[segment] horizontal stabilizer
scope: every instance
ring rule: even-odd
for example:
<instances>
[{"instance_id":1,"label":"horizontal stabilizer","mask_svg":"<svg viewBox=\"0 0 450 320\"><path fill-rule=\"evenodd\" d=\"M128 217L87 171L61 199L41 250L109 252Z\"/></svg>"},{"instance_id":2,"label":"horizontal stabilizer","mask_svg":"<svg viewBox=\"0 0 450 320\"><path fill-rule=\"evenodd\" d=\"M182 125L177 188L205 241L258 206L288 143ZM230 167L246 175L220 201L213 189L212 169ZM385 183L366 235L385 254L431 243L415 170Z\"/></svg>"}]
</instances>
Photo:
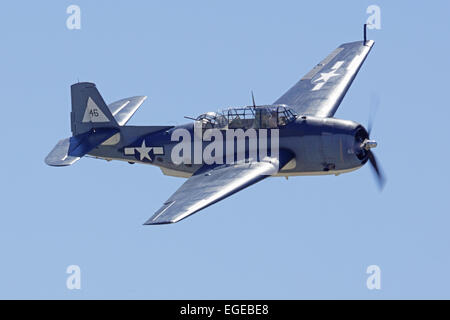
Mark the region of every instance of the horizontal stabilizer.
<instances>
[{"instance_id":1,"label":"horizontal stabilizer","mask_svg":"<svg viewBox=\"0 0 450 320\"><path fill-rule=\"evenodd\" d=\"M107 128L103 129L99 128L94 131L82 134L61 140L57 144L45 159L45 164L52 166L66 166L71 165L77 161L96 147L117 133L119 130L115 128Z\"/></svg>"},{"instance_id":2,"label":"horizontal stabilizer","mask_svg":"<svg viewBox=\"0 0 450 320\"><path fill-rule=\"evenodd\" d=\"M57 144L45 159L45 164L52 166L66 166L71 165L81 158L77 156L69 156L70 142L71 138L67 138L59 141Z\"/></svg>"},{"instance_id":3,"label":"horizontal stabilizer","mask_svg":"<svg viewBox=\"0 0 450 320\"><path fill-rule=\"evenodd\" d=\"M137 110L140 107L147 97L145 96L134 96L136 97L125 98L107 105L118 124L122 126L125 125Z\"/></svg>"}]
</instances>

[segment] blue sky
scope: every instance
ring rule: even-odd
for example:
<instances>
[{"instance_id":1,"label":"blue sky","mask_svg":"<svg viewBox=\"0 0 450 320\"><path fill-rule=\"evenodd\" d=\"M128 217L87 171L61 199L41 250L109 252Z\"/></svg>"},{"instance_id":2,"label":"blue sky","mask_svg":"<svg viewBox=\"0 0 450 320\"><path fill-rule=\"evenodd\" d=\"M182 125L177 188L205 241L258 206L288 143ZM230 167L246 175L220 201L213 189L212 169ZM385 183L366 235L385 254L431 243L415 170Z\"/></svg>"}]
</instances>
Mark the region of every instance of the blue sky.
<instances>
[{"instance_id":1,"label":"blue sky","mask_svg":"<svg viewBox=\"0 0 450 320\"><path fill-rule=\"evenodd\" d=\"M446 1L422 2L400 1L318 1L314 2L286 1L72 1L44 2L16 1L3 4L0 16L2 49L0 55L2 111L1 203L0 226L0 298L93 298L204 299L395 298L450 298L450 245L447 159L450 155L446 140L449 136L448 82L450 47L448 40L450 3ZM229 106L250 104L250 90L254 90L257 103L271 103L340 43L361 39L368 5L381 6L381 30L369 30L368 35L377 42L335 116L367 124L371 96L381 99L372 136L380 143L376 152L389 180L383 192L379 193L369 166L342 176L282 178L267 179L175 225L147 226L142 225L184 181L165 176L156 167L85 159L68 168L47 167L43 160L59 139L70 136L70 85L78 80L95 82L107 103L136 94L150 97L129 123L136 125L183 124L183 118ZM81 30L66 29L66 8L72 3L81 7ZM73 264L81 266L81 290L66 289L66 267ZM381 290L366 289L366 267L375 264L381 268Z\"/></svg>"}]
</instances>

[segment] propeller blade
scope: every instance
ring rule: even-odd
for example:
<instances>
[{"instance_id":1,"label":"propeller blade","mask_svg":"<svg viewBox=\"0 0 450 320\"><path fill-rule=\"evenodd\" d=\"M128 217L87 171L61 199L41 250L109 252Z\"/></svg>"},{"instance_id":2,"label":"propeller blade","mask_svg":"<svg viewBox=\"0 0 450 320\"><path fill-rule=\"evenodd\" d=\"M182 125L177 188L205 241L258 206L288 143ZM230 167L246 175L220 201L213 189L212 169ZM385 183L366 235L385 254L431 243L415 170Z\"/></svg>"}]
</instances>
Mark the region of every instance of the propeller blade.
<instances>
[{"instance_id":1,"label":"propeller blade","mask_svg":"<svg viewBox=\"0 0 450 320\"><path fill-rule=\"evenodd\" d=\"M369 117L368 126L367 125L367 130L369 137L370 137L373 126L373 118L371 117Z\"/></svg>"},{"instance_id":2,"label":"propeller blade","mask_svg":"<svg viewBox=\"0 0 450 320\"><path fill-rule=\"evenodd\" d=\"M256 107L254 96L253 91L251 91L253 106L254 107Z\"/></svg>"},{"instance_id":3,"label":"propeller blade","mask_svg":"<svg viewBox=\"0 0 450 320\"><path fill-rule=\"evenodd\" d=\"M376 158L374 154L371 150L368 150L368 158L376 175L377 182L381 191L383 189L386 182L386 180L377 162Z\"/></svg>"}]
</instances>

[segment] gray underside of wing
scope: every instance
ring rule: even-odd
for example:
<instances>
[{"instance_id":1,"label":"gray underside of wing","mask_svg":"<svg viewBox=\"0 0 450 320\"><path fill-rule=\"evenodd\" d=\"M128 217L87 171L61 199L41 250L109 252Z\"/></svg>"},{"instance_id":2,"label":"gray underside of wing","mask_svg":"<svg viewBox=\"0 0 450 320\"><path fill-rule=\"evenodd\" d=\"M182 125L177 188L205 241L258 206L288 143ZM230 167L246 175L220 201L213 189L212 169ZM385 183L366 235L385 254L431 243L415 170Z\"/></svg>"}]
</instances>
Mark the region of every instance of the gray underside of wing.
<instances>
[{"instance_id":1,"label":"gray underside of wing","mask_svg":"<svg viewBox=\"0 0 450 320\"><path fill-rule=\"evenodd\" d=\"M318 64L290 89L273 104L286 104L302 115L307 115L321 117L329 117L333 116L340 104L355 77L373 45L375 41L369 40L365 42L360 41L342 44Z\"/></svg>"},{"instance_id":2,"label":"gray underside of wing","mask_svg":"<svg viewBox=\"0 0 450 320\"><path fill-rule=\"evenodd\" d=\"M145 96L136 96L119 100L108 105L108 107L118 124L122 126L126 124L128 121L142 104L147 97Z\"/></svg>"},{"instance_id":3,"label":"gray underside of wing","mask_svg":"<svg viewBox=\"0 0 450 320\"><path fill-rule=\"evenodd\" d=\"M184 183L164 204L145 224L145 225L175 223L194 213L239 191L261 180L278 172L278 159L268 161L216 166L204 166Z\"/></svg>"}]
</instances>

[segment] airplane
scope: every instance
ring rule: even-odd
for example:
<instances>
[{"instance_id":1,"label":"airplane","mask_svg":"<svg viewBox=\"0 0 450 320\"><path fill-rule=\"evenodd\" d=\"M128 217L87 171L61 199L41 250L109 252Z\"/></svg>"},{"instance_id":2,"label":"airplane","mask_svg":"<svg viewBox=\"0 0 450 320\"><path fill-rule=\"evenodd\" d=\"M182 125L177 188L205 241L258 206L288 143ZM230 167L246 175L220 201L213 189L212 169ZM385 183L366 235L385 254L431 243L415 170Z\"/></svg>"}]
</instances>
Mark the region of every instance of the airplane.
<instances>
[{"instance_id":1,"label":"airplane","mask_svg":"<svg viewBox=\"0 0 450 320\"><path fill-rule=\"evenodd\" d=\"M149 164L159 167L165 175L188 178L181 186L144 225L154 225L175 223L239 191L268 177L285 177L309 175L338 175L359 169L368 161L372 166L380 187L384 185L385 179L372 150L378 143L370 138L371 124L367 128L356 122L333 117L355 77L373 46L375 41L366 39L366 26L364 26L364 40L342 44L316 65L291 88L271 105L256 105L252 92L253 105L226 109L218 112L208 112L194 118L192 122L177 126L133 126L125 125L147 97L137 96L120 100L107 105L94 84L87 81L71 85L71 137L59 141L45 159L46 164L53 166L69 166L85 156L108 160L119 160L131 163Z\"/></svg>"}]
</instances>

